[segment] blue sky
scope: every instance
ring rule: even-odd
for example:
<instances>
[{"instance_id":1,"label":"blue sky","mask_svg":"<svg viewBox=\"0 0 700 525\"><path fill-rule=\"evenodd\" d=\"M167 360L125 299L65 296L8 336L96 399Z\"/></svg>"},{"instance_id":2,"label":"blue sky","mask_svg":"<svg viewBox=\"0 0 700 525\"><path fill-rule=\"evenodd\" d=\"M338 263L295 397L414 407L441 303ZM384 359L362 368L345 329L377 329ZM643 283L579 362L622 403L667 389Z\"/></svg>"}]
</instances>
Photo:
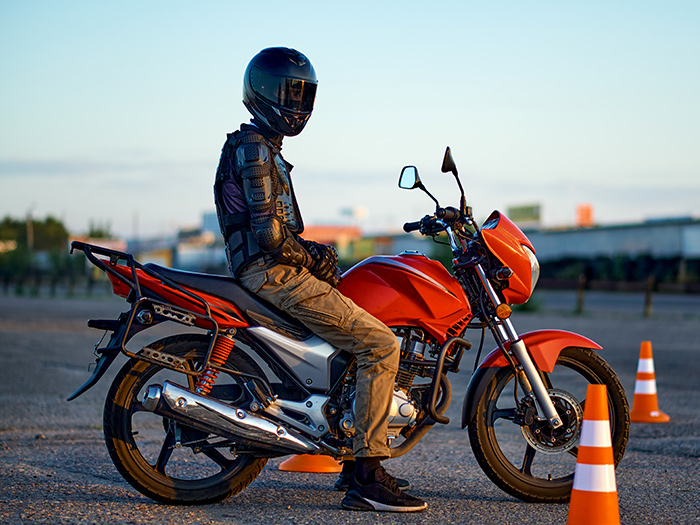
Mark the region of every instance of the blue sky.
<instances>
[{"instance_id":1,"label":"blue sky","mask_svg":"<svg viewBox=\"0 0 700 525\"><path fill-rule=\"evenodd\" d=\"M311 59L320 80L315 112L303 134L285 141L283 154L295 166L294 179L306 224L340 222L342 209L363 208L368 214L359 224L371 231L396 229L432 210L426 196L397 189L396 184L402 165L416 164L425 183L444 205L457 203L454 181L438 171L445 146L450 145L476 216L483 219L494 208L540 203L545 226L573 225L577 204L591 203L597 223L610 224L670 216L699 216L700 193L700 1L485 2L336 2L128 1L123 2L0 0L0 215L59 216L75 233L87 230L89 222L110 223L115 234L149 236L199 224L203 213L213 211L212 182L223 140L249 117L241 102L241 79L248 60L264 47L283 45L299 49Z\"/></svg>"}]
</instances>

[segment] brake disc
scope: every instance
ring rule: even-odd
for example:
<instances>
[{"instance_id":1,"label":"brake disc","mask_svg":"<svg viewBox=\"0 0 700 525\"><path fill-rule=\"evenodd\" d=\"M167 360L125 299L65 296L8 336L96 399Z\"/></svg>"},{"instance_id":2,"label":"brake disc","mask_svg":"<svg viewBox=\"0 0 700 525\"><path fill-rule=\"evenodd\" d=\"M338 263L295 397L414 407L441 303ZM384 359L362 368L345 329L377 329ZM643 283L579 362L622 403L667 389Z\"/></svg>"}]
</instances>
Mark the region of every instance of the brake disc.
<instances>
[{"instance_id":1,"label":"brake disc","mask_svg":"<svg viewBox=\"0 0 700 525\"><path fill-rule=\"evenodd\" d=\"M549 389L548 393L564 425L554 430L547 421L536 420L532 424L521 427L524 438L534 449L545 454L557 454L568 451L577 445L579 441L581 425L583 417L583 409L577 399L567 392L559 389Z\"/></svg>"}]
</instances>

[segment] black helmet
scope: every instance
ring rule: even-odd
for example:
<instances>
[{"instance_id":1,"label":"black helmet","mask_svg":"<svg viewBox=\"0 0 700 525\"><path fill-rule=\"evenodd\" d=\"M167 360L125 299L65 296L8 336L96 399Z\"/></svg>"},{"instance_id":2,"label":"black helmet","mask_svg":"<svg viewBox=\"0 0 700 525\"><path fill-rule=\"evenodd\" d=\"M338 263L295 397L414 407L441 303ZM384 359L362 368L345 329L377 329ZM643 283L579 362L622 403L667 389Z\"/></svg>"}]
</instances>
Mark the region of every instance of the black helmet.
<instances>
[{"instance_id":1,"label":"black helmet","mask_svg":"<svg viewBox=\"0 0 700 525\"><path fill-rule=\"evenodd\" d=\"M254 116L276 133L288 136L298 135L306 124L312 113L317 85L317 79L315 71L309 60L301 53L292 49L281 47L264 49L252 59L246 68L243 87L243 103Z\"/></svg>"}]
</instances>

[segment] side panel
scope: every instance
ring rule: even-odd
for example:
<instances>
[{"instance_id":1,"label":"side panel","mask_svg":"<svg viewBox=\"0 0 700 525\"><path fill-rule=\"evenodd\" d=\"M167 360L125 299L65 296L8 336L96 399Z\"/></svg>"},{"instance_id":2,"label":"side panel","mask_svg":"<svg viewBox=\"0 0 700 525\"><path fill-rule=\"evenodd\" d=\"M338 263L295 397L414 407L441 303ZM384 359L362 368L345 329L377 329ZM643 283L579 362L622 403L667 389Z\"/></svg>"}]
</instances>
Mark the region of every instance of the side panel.
<instances>
[{"instance_id":1,"label":"side panel","mask_svg":"<svg viewBox=\"0 0 700 525\"><path fill-rule=\"evenodd\" d=\"M140 270L137 270L138 280L143 292L150 291L161 299L181 308L190 310L201 315L205 315L206 311L200 302L185 294L167 285ZM242 328L248 326L242 315L234 304L223 299L212 295L200 290L189 290L209 305L212 318L217 322L220 328ZM111 274L109 276L115 295L127 297L132 289ZM130 267L113 265L113 269L130 280L132 279ZM211 323L204 322L199 328L212 329ZM188 289L188 286L181 285L183 289Z\"/></svg>"},{"instance_id":2,"label":"side panel","mask_svg":"<svg viewBox=\"0 0 700 525\"><path fill-rule=\"evenodd\" d=\"M298 341L284 336L267 328L261 327L252 327L247 330L257 339L268 345L276 354L297 376L299 380L312 390L327 391L331 385L331 361L342 351L337 349L318 336L314 336L304 341Z\"/></svg>"}]
</instances>

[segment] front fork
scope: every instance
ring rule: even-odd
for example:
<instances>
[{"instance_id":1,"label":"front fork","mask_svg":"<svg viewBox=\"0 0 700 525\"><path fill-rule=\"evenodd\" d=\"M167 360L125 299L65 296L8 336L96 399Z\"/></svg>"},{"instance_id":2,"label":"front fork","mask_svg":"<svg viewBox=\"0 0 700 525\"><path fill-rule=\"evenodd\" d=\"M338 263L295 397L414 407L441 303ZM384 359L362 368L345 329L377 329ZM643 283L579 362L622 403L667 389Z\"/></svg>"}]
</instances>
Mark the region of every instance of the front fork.
<instances>
[{"instance_id":1,"label":"front fork","mask_svg":"<svg viewBox=\"0 0 700 525\"><path fill-rule=\"evenodd\" d=\"M492 324L494 335L501 350L506 353L508 358L515 366L515 372L521 387L528 396L534 398L538 411L538 415L548 421L552 428L558 428L562 426L562 422L550 398L546 387L524 343L517 333L508 317ZM478 276L491 301L496 308L502 303L481 265L476 263L475 269ZM510 352L505 350L504 342L510 342Z\"/></svg>"},{"instance_id":2,"label":"front fork","mask_svg":"<svg viewBox=\"0 0 700 525\"><path fill-rule=\"evenodd\" d=\"M549 396L546 388L525 344L518 335L509 318L501 319L496 322L492 322L491 324L497 343L508 360L514 365L517 378L526 395L534 399L537 407L539 417L547 420L553 429L559 428L563 424ZM496 310L502 303L480 263L474 262L473 266L485 291ZM461 253L465 248L454 233L453 229L443 222L444 227L454 254ZM510 342L510 351L505 349L505 342ZM476 224L472 220L471 224L476 228Z\"/></svg>"}]
</instances>

